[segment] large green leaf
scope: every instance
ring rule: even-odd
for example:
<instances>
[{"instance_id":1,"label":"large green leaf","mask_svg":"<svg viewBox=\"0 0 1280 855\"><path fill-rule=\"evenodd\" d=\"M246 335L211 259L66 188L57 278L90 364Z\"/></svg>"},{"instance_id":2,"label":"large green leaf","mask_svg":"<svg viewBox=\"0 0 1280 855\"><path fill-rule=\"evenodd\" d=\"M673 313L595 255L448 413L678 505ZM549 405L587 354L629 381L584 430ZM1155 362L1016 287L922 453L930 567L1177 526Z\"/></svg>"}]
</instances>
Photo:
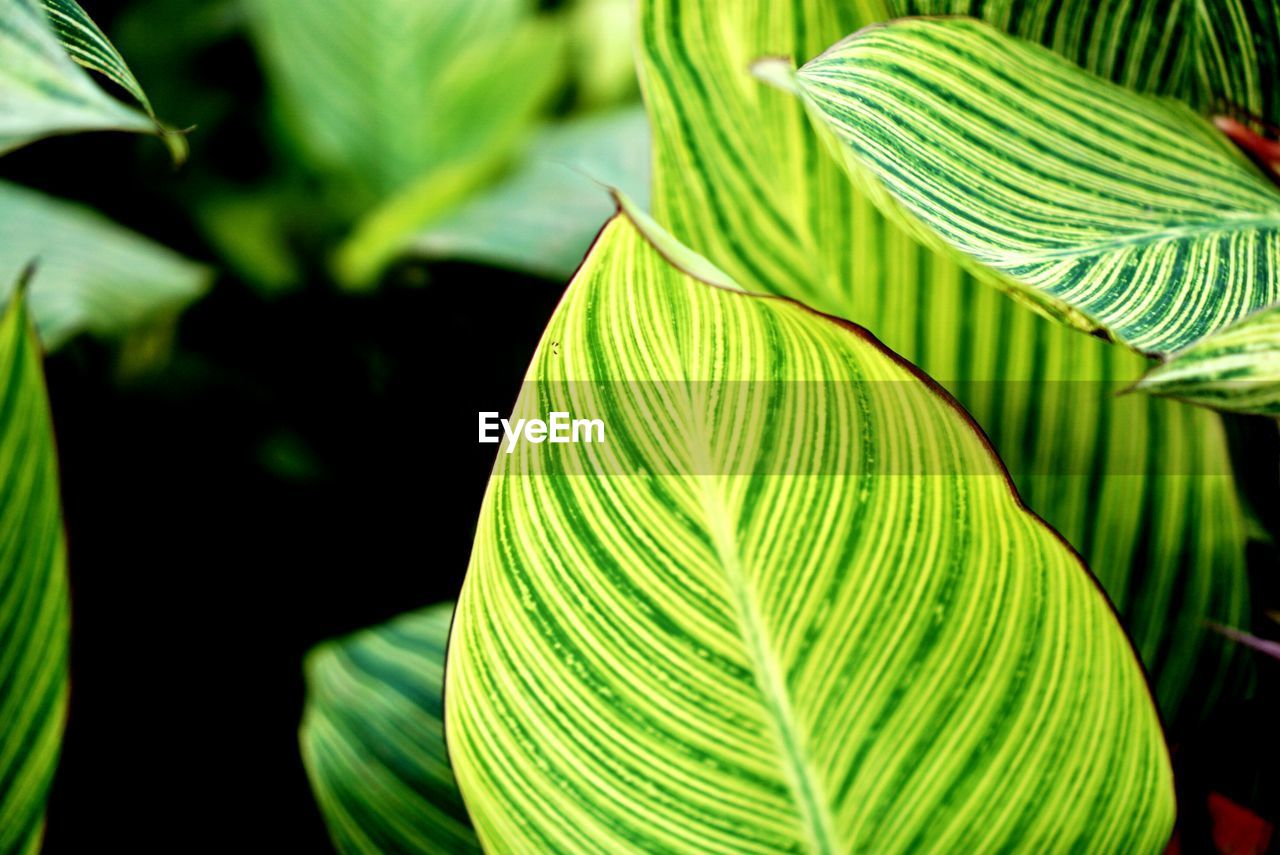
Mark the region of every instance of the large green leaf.
<instances>
[{"instance_id":1,"label":"large green leaf","mask_svg":"<svg viewBox=\"0 0 1280 855\"><path fill-rule=\"evenodd\" d=\"M446 756L443 727L443 688L445 648L454 605L445 603L400 617L384 625L318 646L307 658L308 697L300 732L300 742L309 777L337 848L345 855L381 855L388 852L451 855L479 850Z\"/></svg>"},{"instance_id":2,"label":"large green leaf","mask_svg":"<svg viewBox=\"0 0 1280 855\"><path fill-rule=\"evenodd\" d=\"M6 0L0 7L0 54L5 58L0 68L0 154L48 136L84 131L109 130L160 134L164 137L178 160L186 150L180 136L169 131L149 115L144 96L119 56L73 0L49 0L44 6L37 0ZM105 74L138 97L143 109L132 108L107 93L72 58Z\"/></svg>"},{"instance_id":3,"label":"large green leaf","mask_svg":"<svg viewBox=\"0 0 1280 855\"><path fill-rule=\"evenodd\" d=\"M12 283L27 264L36 261L40 271L31 288L29 306L44 345L55 347L82 330L103 336L119 335L138 323L175 311L203 293L211 279L209 270L115 224L99 214L81 206L58 200L19 186L0 182L0 282ZM0 288L0 305L10 297L10 288Z\"/></svg>"},{"instance_id":4,"label":"large green leaf","mask_svg":"<svg viewBox=\"0 0 1280 855\"><path fill-rule=\"evenodd\" d=\"M1176 102L1141 96L1082 70L1045 49L970 20L907 19L861 31L805 65L790 81L839 140L852 175L897 214L975 263L998 272L1003 285L1057 319L1119 339L1142 352L1172 352L1280 298L1280 192L1203 119Z\"/></svg>"},{"instance_id":5,"label":"large green leaf","mask_svg":"<svg viewBox=\"0 0 1280 855\"><path fill-rule=\"evenodd\" d=\"M491 852L964 852L1025 851L1159 852L1172 826L1174 793L1161 731L1139 665L1105 598L1073 551L1021 503L984 437L955 401L864 331L785 301L713 288L678 271L623 217L608 225L565 295L537 351L512 418L541 418L560 410L605 423L604 442L525 445L500 456L486 496L450 644L444 701L454 770L482 843Z\"/></svg>"},{"instance_id":6,"label":"large green leaf","mask_svg":"<svg viewBox=\"0 0 1280 855\"><path fill-rule=\"evenodd\" d=\"M1175 725L1238 684L1233 654L1205 630L1204 620L1239 626L1249 619L1244 552L1246 526L1233 481L1221 423L1215 415L1167 402L1111 395L1139 375L1147 363L1136 355L1046 320L971 277L949 258L924 248L883 216L848 180L813 132L798 100L752 80L747 67L762 54L807 59L883 12L877 2L855 5L829 0L777 0L713 5L680 0L643 0L642 14L642 80L654 135L654 212L681 239L749 287L797 298L822 311L861 323L956 394L991 437L1028 503L1084 554L1116 604L1154 678L1162 707ZM1101 40L1092 57L1099 69L1118 69L1129 42Z\"/></svg>"},{"instance_id":7,"label":"large green leaf","mask_svg":"<svg viewBox=\"0 0 1280 855\"><path fill-rule=\"evenodd\" d=\"M37 853L43 835L45 801L56 767L67 703L68 603L65 548L58 491L58 473L39 347L31 330L22 300L13 300L0 319L0 485L0 688L0 853Z\"/></svg>"},{"instance_id":8,"label":"large green leaf","mask_svg":"<svg viewBox=\"0 0 1280 855\"><path fill-rule=\"evenodd\" d=\"M431 172L458 168L459 163L478 164L476 172L496 168L522 138L562 74L560 32L536 12L536 2L522 0L246 0L250 23L275 91L277 107L298 145L318 170L347 177L357 211L426 180Z\"/></svg>"},{"instance_id":9,"label":"large green leaf","mask_svg":"<svg viewBox=\"0 0 1280 855\"><path fill-rule=\"evenodd\" d=\"M506 179L433 223L410 243L410 251L428 257L461 258L523 270L551 278L567 279L581 262L592 240L615 209L601 183L617 187L648 204L649 134L645 114L639 107L577 118L545 128L534 141L520 168Z\"/></svg>"},{"instance_id":10,"label":"large green leaf","mask_svg":"<svg viewBox=\"0 0 1280 855\"><path fill-rule=\"evenodd\" d=\"M1199 342L1147 373L1133 388L1152 394L1174 398L1223 410L1255 414L1280 415L1280 307L1274 307L1258 313Z\"/></svg>"}]
</instances>

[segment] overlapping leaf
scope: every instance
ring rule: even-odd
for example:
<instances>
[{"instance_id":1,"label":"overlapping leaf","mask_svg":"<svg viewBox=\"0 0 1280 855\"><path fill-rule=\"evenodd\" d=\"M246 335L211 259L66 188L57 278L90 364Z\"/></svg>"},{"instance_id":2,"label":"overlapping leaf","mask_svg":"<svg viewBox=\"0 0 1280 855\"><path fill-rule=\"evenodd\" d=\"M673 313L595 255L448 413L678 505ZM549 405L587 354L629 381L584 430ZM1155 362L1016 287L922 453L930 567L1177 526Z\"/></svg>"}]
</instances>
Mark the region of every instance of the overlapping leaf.
<instances>
[{"instance_id":1,"label":"overlapping leaf","mask_svg":"<svg viewBox=\"0 0 1280 855\"><path fill-rule=\"evenodd\" d=\"M317 647L307 660L308 699L300 732L301 748L311 782L336 846L345 855L381 855L388 852L448 855L480 851L446 757L443 727L443 688L445 651L453 605L446 603L406 615L381 626Z\"/></svg>"},{"instance_id":2,"label":"overlapping leaf","mask_svg":"<svg viewBox=\"0 0 1280 855\"><path fill-rule=\"evenodd\" d=\"M0 8L0 54L5 58L0 70L0 154L48 136L82 131L111 130L161 134L178 160L186 150L182 138L163 127L149 113L145 97L120 57L73 0L49 0L44 6L37 0L7 0ZM143 109L134 109L107 93L73 59L108 76L138 98Z\"/></svg>"},{"instance_id":3,"label":"overlapping leaf","mask_svg":"<svg viewBox=\"0 0 1280 855\"><path fill-rule=\"evenodd\" d=\"M1280 307L1274 307L1260 312L1197 343L1147 373L1133 388L1147 393L1174 398L1222 410L1257 414L1280 415Z\"/></svg>"},{"instance_id":4,"label":"overlapping leaf","mask_svg":"<svg viewBox=\"0 0 1280 855\"><path fill-rule=\"evenodd\" d=\"M605 229L546 330L513 416L529 418L559 409L605 422L605 442L528 445L500 457L486 497L450 644L445 697L450 757L481 842L491 852L992 852L1010 848L1139 853L1159 851L1172 825L1173 797L1162 735L1137 661L1104 597L1072 551L1020 502L982 435L953 400L865 332L784 301L713 288L676 270L625 218Z\"/></svg>"},{"instance_id":5,"label":"overlapping leaf","mask_svg":"<svg viewBox=\"0 0 1280 855\"><path fill-rule=\"evenodd\" d=\"M1203 628L1205 619L1233 625L1247 621L1248 603L1244 562L1245 522L1235 491L1221 423L1213 414L1167 402L1112 395L1142 373L1144 359L1048 321L973 278L948 257L927 250L882 216L851 184L812 130L797 99L752 80L747 69L761 55L784 55L802 62L885 12L878 4L853 5L824 0L707 5L683 0L646 0L642 4L642 82L654 132L654 212L681 238L748 287L797 298L823 311L861 323L956 394L994 441L1028 502L1084 554L1117 605L1155 681L1162 706L1173 722L1190 717L1239 681L1232 654ZM1123 58L1132 40L1107 41L1100 32L1089 54L1093 67L1133 79ZM1047 10L1036 16L1008 15L1047 37L1056 31ZM992 15L1008 3L982 5Z\"/></svg>"},{"instance_id":6,"label":"overlapping leaf","mask_svg":"<svg viewBox=\"0 0 1280 855\"><path fill-rule=\"evenodd\" d=\"M0 320L0 473L0 596L0 710L0 853L35 853L41 844L45 800L56 768L67 702L68 604L65 549L58 492L58 473L40 355L22 300L12 301Z\"/></svg>"},{"instance_id":7,"label":"overlapping leaf","mask_svg":"<svg viewBox=\"0 0 1280 855\"><path fill-rule=\"evenodd\" d=\"M29 300L32 317L46 347L55 347L81 331L106 336L121 334L138 323L176 311L202 294L211 279L209 270L119 226L91 210L14 185L0 182L0 282L11 283L28 263L37 262L40 273L31 286ZM0 305L8 300L12 286L0 288Z\"/></svg>"},{"instance_id":8,"label":"overlapping leaf","mask_svg":"<svg viewBox=\"0 0 1280 855\"><path fill-rule=\"evenodd\" d=\"M639 107L576 119L547 127L536 139L517 172L434 223L411 242L410 251L429 257L462 258L495 264L565 280L581 262L595 236L614 208L598 181L622 189L647 207L650 151L647 119Z\"/></svg>"},{"instance_id":9,"label":"overlapping leaf","mask_svg":"<svg viewBox=\"0 0 1280 855\"><path fill-rule=\"evenodd\" d=\"M838 138L852 175L877 197L888 197L887 209L926 226L917 233L937 238L967 260L999 272L1002 284L1055 317L1086 330L1103 332L1143 352L1171 352L1280 299L1280 192L1202 119L1177 102L1145 98L1086 72L1045 49L970 20L904 19L888 26L864 30L806 64L793 78L801 94Z\"/></svg>"}]
</instances>

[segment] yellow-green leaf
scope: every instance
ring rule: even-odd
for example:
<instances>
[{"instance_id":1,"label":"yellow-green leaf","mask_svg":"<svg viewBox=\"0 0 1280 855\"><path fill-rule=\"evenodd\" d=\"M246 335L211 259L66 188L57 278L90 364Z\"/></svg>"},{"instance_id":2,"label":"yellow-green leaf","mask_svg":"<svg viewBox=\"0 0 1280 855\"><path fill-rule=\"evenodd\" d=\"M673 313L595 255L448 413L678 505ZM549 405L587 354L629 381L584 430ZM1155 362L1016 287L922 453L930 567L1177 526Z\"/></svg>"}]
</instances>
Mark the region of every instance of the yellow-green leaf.
<instances>
[{"instance_id":1,"label":"yellow-green leaf","mask_svg":"<svg viewBox=\"0 0 1280 855\"><path fill-rule=\"evenodd\" d=\"M896 214L968 261L997 272L1001 285L1052 316L1085 330L1105 334L1146 353L1169 353L1280 299L1280 192L1203 119L1179 103L1139 95L1085 71L1040 46L1005 35L983 23L961 19L906 19L857 33L801 67L794 81L817 118L833 131L852 175Z\"/></svg>"},{"instance_id":2,"label":"yellow-green leaf","mask_svg":"<svg viewBox=\"0 0 1280 855\"><path fill-rule=\"evenodd\" d=\"M1228 411L1280 416L1280 307L1272 307L1203 339L1147 373L1135 386L1136 390Z\"/></svg>"},{"instance_id":3,"label":"yellow-green leaf","mask_svg":"<svg viewBox=\"0 0 1280 855\"><path fill-rule=\"evenodd\" d=\"M1204 628L1206 619L1236 626L1247 622L1249 611L1245 555L1246 524L1236 491L1221 421L1215 414L1141 396L1114 397L1146 369L1145 359L1030 313L966 272L949 256L927 250L881 214L826 153L796 97L762 85L747 69L764 54L804 61L885 13L880 4L806 0L713 4L674 0L642 0L642 79L655 142L653 212L672 231L749 289L785 295L865 326L956 394L990 436L1028 503L1081 551L1118 607L1153 678L1162 707L1175 729L1239 687L1243 661ZM1090 54L1095 67L1134 80L1121 56L1132 42L1100 40ZM1007 15L1048 38L1062 29L1047 6L1034 15ZM992 16L1009 4L983 4Z\"/></svg>"},{"instance_id":4,"label":"yellow-green leaf","mask_svg":"<svg viewBox=\"0 0 1280 855\"><path fill-rule=\"evenodd\" d=\"M0 640L0 761L0 853L38 853L43 832L45 800L56 768L67 704L68 602L65 547L58 490L58 472L39 349L22 300L12 300L0 320Z\"/></svg>"},{"instance_id":5,"label":"yellow-green leaf","mask_svg":"<svg viewBox=\"0 0 1280 855\"><path fill-rule=\"evenodd\" d=\"M345 855L455 855L480 851L449 767L443 732L443 679L445 648L454 605L445 603L397 618L383 625L318 646L307 658L308 697L300 732L301 750L314 791L337 849Z\"/></svg>"},{"instance_id":6,"label":"yellow-green leaf","mask_svg":"<svg viewBox=\"0 0 1280 855\"><path fill-rule=\"evenodd\" d=\"M1172 825L1174 796L1162 734L1136 658L1102 593L1072 550L1021 503L984 437L954 400L865 332L786 301L712 288L675 268L622 216L604 230L547 328L512 418L564 409L605 423L605 442L525 445L499 457L486 497L450 643L445 696L448 741L455 772L482 844L490 852L990 852L1010 849L1158 853Z\"/></svg>"}]
</instances>

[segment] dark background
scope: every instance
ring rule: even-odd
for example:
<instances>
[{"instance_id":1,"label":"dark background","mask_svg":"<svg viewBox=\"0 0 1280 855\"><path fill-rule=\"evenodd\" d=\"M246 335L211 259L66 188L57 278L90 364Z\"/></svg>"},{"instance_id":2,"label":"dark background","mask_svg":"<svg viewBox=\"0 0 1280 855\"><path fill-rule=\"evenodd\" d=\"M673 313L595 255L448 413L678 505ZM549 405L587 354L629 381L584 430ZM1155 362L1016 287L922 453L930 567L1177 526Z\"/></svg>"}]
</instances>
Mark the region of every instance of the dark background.
<instances>
[{"instance_id":1,"label":"dark background","mask_svg":"<svg viewBox=\"0 0 1280 855\"><path fill-rule=\"evenodd\" d=\"M54 855L121 848L133 852L328 852L330 845L297 751L297 730L303 702L302 656L315 643L457 595L494 451L474 441L478 410L509 411L532 352L564 285L473 265L401 265L368 297L340 293L319 269L293 294L270 300L223 272L208 295L180 316L173 352L138 372L123 371L119 347L81 337L48 358L47 372L61 464L72 590L71 706L62 756L49 806L45 852ZM125 49L162 115L193 124L192 161L176 174L156 140L97 134L50 140L0 159L0 175L57 195L86 201L115 220L201 262L218 264L190 218L187 202L213 172L246 180L275 168L258 64L247 40L232 35L187 58L186 76L207 92L227 92L231 104L207 97L213 116L189 114ZM124 3L96 0L90 10L107 32Z\"/></svg>"},{"instance_id":2,"label":"dark background","mask_svg":"<svg viewBox=\"0 0 1280 855\"><path fill-rule=\"evenodd\" d=\"M359 297L339 292L316 262L301 289L273 299L222 271L211 293L180 316L168 355L131 369L118 347L80 338L50 357L47 368L61 462L70 556L73 620L71 712L49 811L45 853L60 855L121 847L133 852L328 852L331 847L300 762L296 736L303 700L301 658L313 644L457 594L494 450L474 442L477 410L509 411L528 360L564 285L477 266L403 264L390 272L379 291ZM181 0L96 0L89 11L119 42L121 25L132 25L136 44L120 43L165 118L195 125L190 165L176 174L156 141L99 134L46 141L0 159L0 176L89 204L119 222L213 267L219 260L192 220L190 200L216 181L252 182L288 167L274 146L258 60L237 31L164 52L198 3ZM1215 789L1274 819L1280 802L1280 709L1275 666L1261 662L1260 694L1176 747L1182 792L1183 852L1208 851L1203 795ZM1275 426L1253 422L1241 468L1263 516L1277 529ZM1274 552L1255 554L1256 601L1279 604ZM147 11L140 23L116 20L137 5ZM302 258L324 258L320 247L301 246Z\"/></svg>"}]
</instances>

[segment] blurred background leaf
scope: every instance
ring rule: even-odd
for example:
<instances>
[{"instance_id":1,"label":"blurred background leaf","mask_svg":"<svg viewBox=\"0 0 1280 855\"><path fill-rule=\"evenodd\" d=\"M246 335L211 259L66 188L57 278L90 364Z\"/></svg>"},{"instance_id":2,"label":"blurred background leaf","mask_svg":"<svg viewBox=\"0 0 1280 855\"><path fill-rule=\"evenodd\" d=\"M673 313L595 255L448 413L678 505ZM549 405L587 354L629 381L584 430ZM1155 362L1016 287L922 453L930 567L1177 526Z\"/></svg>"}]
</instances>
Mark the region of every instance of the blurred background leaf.
<instances>
[{"instance_id":1,"label":"blurred background leaf","mask_svg":"<svg viewBox=\"0 0 1280 855\"><path fill-rule=\"evenodd\" d=\"M50 348L58 347L74 334L87 331L100 336L121 335L136 325L182 307L202 294L211 280L210 270L120 226L85 206L59 200L13 184L0 181L0 282L13 282L23 266L34 260L41 270L30 289L31 312L43 343ZM12 289L2 289L0 300L7 300Z\"/></svg>"}]
</instances>

